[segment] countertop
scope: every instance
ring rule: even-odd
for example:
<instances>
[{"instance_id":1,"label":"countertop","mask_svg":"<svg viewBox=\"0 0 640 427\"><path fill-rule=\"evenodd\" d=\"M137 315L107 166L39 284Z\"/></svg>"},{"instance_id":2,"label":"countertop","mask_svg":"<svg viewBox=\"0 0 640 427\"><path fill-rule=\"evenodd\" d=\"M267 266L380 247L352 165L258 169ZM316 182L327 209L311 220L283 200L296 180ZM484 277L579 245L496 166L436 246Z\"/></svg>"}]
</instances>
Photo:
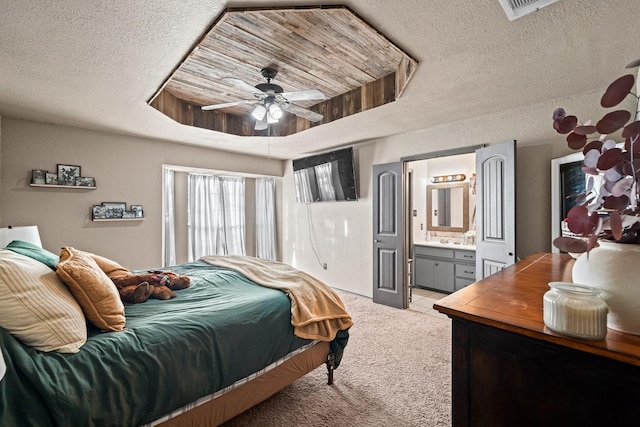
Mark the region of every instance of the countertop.
<instances>
[{"instance_id":1,"label":"countertop","mask_svg":"<svg viewBox=\"0 0 640 427\"><path fill-rule=\"evenodd\" d=\"M476 251L476 245L470 245L451 243L442 243L437 240L431 240L429 241L414 241L413 244L415 245L435 247L451 249L456 249Z\"/></svg>"}]
</instances>

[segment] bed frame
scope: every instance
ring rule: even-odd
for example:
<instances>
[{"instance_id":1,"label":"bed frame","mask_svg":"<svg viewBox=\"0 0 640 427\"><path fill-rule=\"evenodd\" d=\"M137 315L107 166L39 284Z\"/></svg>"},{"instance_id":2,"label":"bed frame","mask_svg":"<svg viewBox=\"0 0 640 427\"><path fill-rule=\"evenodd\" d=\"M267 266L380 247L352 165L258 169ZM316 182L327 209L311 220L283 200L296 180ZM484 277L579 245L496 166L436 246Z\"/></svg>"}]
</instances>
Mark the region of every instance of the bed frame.
<instances>
[{"instance_id":1,"label":"bed frame","mask_svg":"<svg viewBox=\"0 0 640 427\"><path fill-rule=\"evenodd\" d=\"M287 360L273 369L241 386L213 399L200 403L196 402L170 414L150 424L150 426L171 427L181 427L187 425L219 425L231 419L270 397L306 374L316 369L324 363L327 367L328 381L329 385L333 384L333 375L334 365L329 342L317 342L315 345Z\"/></svg>"}]
</instances>

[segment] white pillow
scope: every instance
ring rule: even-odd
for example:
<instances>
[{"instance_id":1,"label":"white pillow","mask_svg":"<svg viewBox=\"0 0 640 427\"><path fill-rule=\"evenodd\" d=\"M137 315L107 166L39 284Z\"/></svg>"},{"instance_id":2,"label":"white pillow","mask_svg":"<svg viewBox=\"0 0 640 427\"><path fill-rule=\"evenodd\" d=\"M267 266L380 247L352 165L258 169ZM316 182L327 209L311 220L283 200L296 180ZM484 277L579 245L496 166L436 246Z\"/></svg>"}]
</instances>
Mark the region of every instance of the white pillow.
<instances>
[{"instance_id":1,"label":"white pillow","mask_svg":"<svg viewBox=\"0 0 640 427\"><path fill-rule=\"evenodd\" d=\"M57 274L44 264L31 258L8 250L0 249L0 325L23 343L41 351L56 351L64 353L76 353L87 340L86 322L81 308Z\"/></svg>"}]
</instances>

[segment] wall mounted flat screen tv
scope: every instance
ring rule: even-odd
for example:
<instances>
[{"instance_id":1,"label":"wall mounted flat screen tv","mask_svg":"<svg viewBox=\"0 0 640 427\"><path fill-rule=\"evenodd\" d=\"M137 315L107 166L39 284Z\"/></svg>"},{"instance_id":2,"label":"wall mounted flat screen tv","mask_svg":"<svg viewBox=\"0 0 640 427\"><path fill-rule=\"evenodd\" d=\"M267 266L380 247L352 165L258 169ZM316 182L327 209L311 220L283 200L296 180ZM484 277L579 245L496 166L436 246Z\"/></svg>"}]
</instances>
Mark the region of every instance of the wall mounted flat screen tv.
<instances>
[{"instance_id":1,"label":"wall mounted flat screen tv","mask_svg":"<svg viewBox=\"0 0 640 427\"><path fill-rule=\"evenodd\" d=\"M294 179L296 191L296 198L297 202L305 203L335 201L353 201L357 200L356 180L353 153L353 148L347 148L293 160Z\"/></svg>"}]
</instances>

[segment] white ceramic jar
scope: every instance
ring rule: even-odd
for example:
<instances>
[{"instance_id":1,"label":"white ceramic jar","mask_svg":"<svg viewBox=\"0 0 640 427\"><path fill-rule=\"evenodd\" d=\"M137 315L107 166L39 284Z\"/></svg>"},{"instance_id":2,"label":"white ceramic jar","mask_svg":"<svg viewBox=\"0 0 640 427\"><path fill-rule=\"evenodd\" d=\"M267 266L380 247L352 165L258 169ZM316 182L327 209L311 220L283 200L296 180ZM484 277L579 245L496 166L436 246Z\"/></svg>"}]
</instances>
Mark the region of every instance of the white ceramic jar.
<instances>
[{"instance_id":1,"label":"white ceramic jar","mask_svg":"<svg viewBox=\"0 0 640 427\"><path fill-rule=\"evenodd\" d=\"M546 292L543 298L543 314L545 326L558 333L578 338L600 340L605 338L607 331L607 319L608 307L604 300L599 296L600 290L588 286L565 282L549 282L550 290Z\"/></svg>"}]
</instances>

